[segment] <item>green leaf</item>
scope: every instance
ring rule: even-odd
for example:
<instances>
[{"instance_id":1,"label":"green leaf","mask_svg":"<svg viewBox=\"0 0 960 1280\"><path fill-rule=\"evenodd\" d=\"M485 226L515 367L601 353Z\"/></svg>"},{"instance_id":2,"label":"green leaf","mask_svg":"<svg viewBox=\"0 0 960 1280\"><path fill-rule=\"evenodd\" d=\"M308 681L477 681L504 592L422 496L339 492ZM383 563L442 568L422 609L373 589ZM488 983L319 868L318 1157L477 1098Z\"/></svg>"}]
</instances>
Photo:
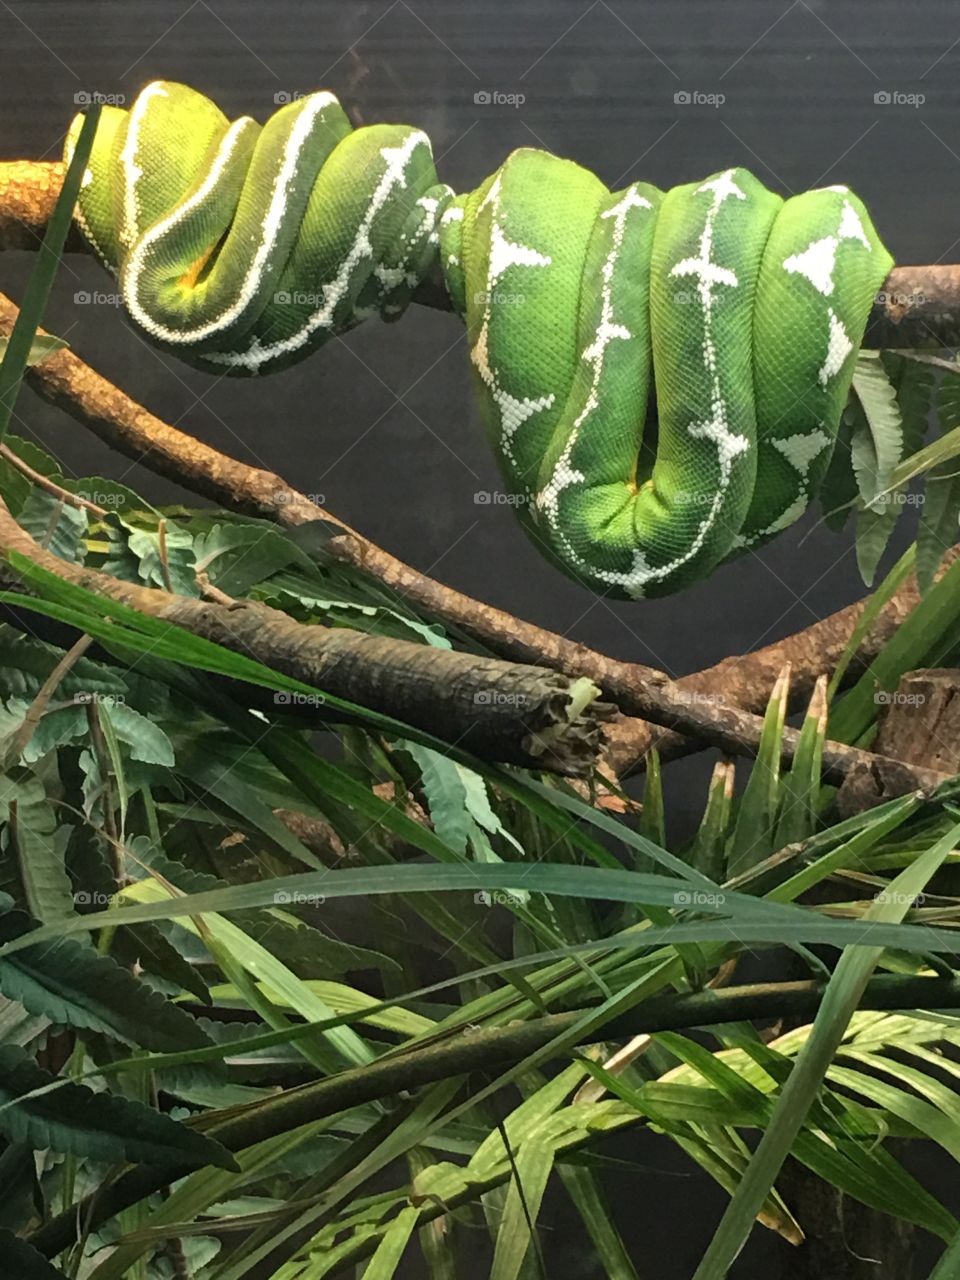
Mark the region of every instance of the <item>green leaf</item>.
<instances>
[{"instance_id":1,"label":"green leaf","mask_svg":"<svg viewBox=\"0 0 960 1280\"><path fill-rule=\"evenodd\" d=\"M39 778L23 770L14 774L0 775L0 815L4 819L8 854L15 851L25 904L32 915L44 923L52 923L75 914L72 884L64 866L64 855L69 829L59 827L55 811ZM10 841L15 841L15 850L10 848Z\"/></svg>"},{"instance_id":2,"label":"green leaf","mask_svg":"<svg viewBox=\"0 0 960 1280\"><path fill-rule=\"evenodd\" d=\"M891 478L903 452L903 423L896 394L877 352L863 352L859 353L853 378L854 402L851 459L864 509L859 513L856 543L858 563L864 582L871 585L880 560L904 507L899 493L890 491Z\"/></svg>"},{"instance_id":3,"label":"green leaf","mask_svg":"<svg viewBox=\"0 0 960 1280\"><path fill-rule=\"evenodd\" d=\"M960 1273L960 1231L958 1231L941 1257L936 1266L927 1280L955 1280Z\"/></svg>"},{"instance_id":4,"label":"green leaf","mask_svg":"<svg viewBox=\"0 0 960 1280\"><path fill-rule=\"evenodd\" d=\"M187 531L178 524L161 516L155 517L143 511L133 512L118 509L117 518L127 531L126 551L137 560L139 577L145 584L195 598L200 594L195 575L193 540ZM106 561L103 569L110 574L114 572L113 561Z\"/></svg>"},{"instance_id":5,"label":"green leaf","mask_svg":"<svg viewBox=\"0 0 960 1280\"><path fill-rule=\"evenodd\" d=\"M490 1280L518 1280L527 1251L532 1241L532 1232L554 1163L554 1149L550 1142L533 1133L522 1142L512 1161L514 1172L510 1185L497 1237Z\"/></svg>"},{"instance_id":6,"label":"green leaf","mask_svg":"<svg viewBox=\"0 0 960 1280\"><path fill-rule=\"evenodd\" d=\"M95 104L86 113L52 214L48 222L40 248L26 288L21 309L0 360L0 441L7 435L25 370L29 363L45 308L61 257L99 121L101 108Z\"/></svg>"},{"instance_id":7,"label":"green leaf","mask_svg":"<svg viewBox=\"0 0 960 1280\"><path fill-rule=\"evenodd\" d=\"M860 351L853 376L853 389L863 414L855 419L851 453L853 466L861 497L867 507L888 488L892 474L901 458L903 446L903 423L895 391L876 352Z\"/></svg>"},{"instance_id":8,"label":"green leaf","mask_svg":"<svg viewBox=\"0 0 960 1280\"><path fill-rule=\"evenodd\" d=\"M68 347L66 341L51 334L36 334L31 342L26 361L27 366L35 366L41 362L56 351ZM9 343L9 337L0 336L0 360L5 356Z\"/></svg>"},{"instance_id":9,"label":"green leaf","mask_svg":"<svg viewBox=\"0 0 960 1280\"><path fill-rule=\"evenodd\" d=\"M309 564L303 552L287 539L281 531L266 524L233 522L228 524L216 524L209 532L198 534L193 543L196 573L204 572L219 589L232 596L245 595L251 587L292 564Z\"/></svg>"},{"instance_id":10,"label":"green leaf","mask_svg":"<svg viewBox=\"0 0 960 1280\"><path fill-rule=\"evenodd\" d=\"M729 852L728 872L731 877L739 875L758 863L772 851L774 828L780 796L780 752L789 694L789 668L785 667L778 677L766 709L759 746L746 788L740 800Z\"/></svg>"},{"instance_id":11,"label":"green leaf","mask_svg":"<svg viewBox=\"0 0 960 1280\"><path fill-rule=\"evenodd\" d=\"M76 507L41 488L35 486L19 511L17 519L22 528L36 540L39 545L47 549L59 558L67 561L78 562L83 561L82 546L88 527L88 515L86 509Z\"/></svg>"},{"instance_id":12,"label":"green leaf","mask_svg":"<svg viewBox=\"0 0 960 1280\"><path fill-rule=\"evenodd\" d=\"M856 478L851 459L854 423L861 420L862 412L851 396L841 415L837 437L820 491L819 500L824 513L824 521L828 528L838 533L844 527L856 502L858 491Z\"/></svg>"},{"instance_id":13,"label":"green leaf","mask_svg":"<svg viewBox=\"0 0 960 1280\"><path fill-rule=\"evenodd\" d=\"M39 1152L47 1148L96 1160L143 1162L150 1164L203 1166L208 1164L227 1169L237 1168L234 1157L218 1142L142 1104L104 1093L95 1093L83 1085L59 1081L13 1045L0 1046L0 1130L13 1142L23 1142ZM48 1090L56 1081L58 1088Z\"/></svg>"},{"instance_id":14,"label":"green leaf","mask_svg":"<svg viewBox=\"0 0 960 1280\"><path fill-rule=\"evenodd\" d=\"M902 512L903 508L892 500L897 495L888 495L887 499L877 499L875 505L857 512L856 551L858 568L865 586L873 586L878 568Z\"/></svg>"},{"instance_id":15,"label":"green leaf","mask_svg":"<svg viewBox=\"0 0 960 1280\"><path fill-rule=\"evenodd\" d=\"M211 1043L190 1015L162 997L107 955L98 953L90 946L70 938L59 938L44 946L28 946L13 956L0 959L0 991L9 999L19 1001L29 1012L49 1018L52 1023L101 1032L132 1045L159 1051L205 1046ZM17 911L0 917L0 938L7 939L21 935L28 919ZM68 921L57 921L50 928L58 933ZM82 928L83 917L71 917Z\"/></svg>"},{"instance_id":16,"label":"green leaf","mask_svg":"<svg viewBox=\"0 0 960 1280\"><path fill-rule=\"evenodd\" d=\"M723 1280L740 1251L815 1098L870 977L883 951L879 945L856 945L845 950L830 981L809 1036L780 1095L773 1114L747 1170L695 1274L694 1280ZM864 937L871 937L871 924L901 921L956 843L960 830L960 823L891 882L871 906L864 920Z\"/></svg>"},{"instance_id":17,"label":"green leaf","mask_svg":"<svg viewBox=\"0 0 960 1280\"><path fill-rule=\"evenodd\" d=\"M955 459L930 469L927 476L918 525L916 550L917 582L924 593L931 587L945 551L956 542L960 533L960 466Z\"/></svg>"},{"instance_id":18,"label":"green leaf","mask_svg":"<svg viewBox=\"0 0 960 1280\"><path fill-rule=\"evenodd\" d=\"M735 777L735 767L732 761L722 760L715 764L709 787L706 807L690 852L690 860L693 866L712 880L719 882L725 877L726 857L725 851L729 827Z\"/></svg>"},{"instance_id":19,"label":"green leaf","mask_svg":"<svg viewBox=\"0 0 960 1280\"><path fill-rule=\"evenodd\" d=\"M779 812L774 844L779 847L806 839L814 832L818 817L821 788L823 749L827 731L827 678L824 674L817 680L801 730L799 743L789 771L782 780Z\"/></svg>"},{"instance_id":20,"label":"green leaf","mask_svg":"<svg viewBox=\"0 0 960 1280\"><path fill-rule=\"evenodd\" d=\"M831 735L841 742L856 742L875 720L878 709L876 694L878 689L894 691L903 673L939 662L944 643L953 640L960 626L960 560L953 563L897 628L856 685L834 704L831 710Z\"/></svg>"},{"instance_id":21,"label":"green leaf","mask_svg":"<svg viewBox=\"0 0 960 1280\"><path fill-rule=\"evenodd\" d=\"M107 720L118 742L125 744L129 749L129 755L134 760L170 768L176 763L173 748L168 735L155 723L120 699L99 704L101 719Z\"/></svg>"},{"instance_id":22,"label":"green leaf","mask_svg":"<svg viewBox=\"0 0 960 1280\"><path fill-rule=\"evenodd\" d=\"M271 998L274 992L308 1022L317 1022L334 1016L333 1011L314 991L266 948L231 922L214 913L206 912L200 925L193 920L181 920L183 927L202 936L209 947L218 949L218 958L228 977L244 989L254 1008L273 1027L286 1026L286 1019L276 1014ZM339 1056L351 1065L361 1065L371 1062L374 1052L352 1028L342 1027L322 1034ZM153 879L142 881L128 892L133 896L163 901L169 897L169 888ZM316 1064L331 1070L330 1055L313 1053L310 1060L324 1058ZM261 999L254 985L258 979L265 985L265 996ZM297 1044L305 1052L311 1046ZM249 975L250 981L244 981L243 975ZM280 902L290 899L279 897Z\"/></svg>"},{"instance_id":23,"label":"green leaf","mask_svg":"<svg viewBox=\"0 0 960 1280\"><path fill-rule=\"evenodd\" d=\"M253 829L262 832L270 842L304 865L319 869L323 866L322 861L288 829L262 797L262 792L250 784L249 771L254 762L247 747L240 747L235 755L228 744L217 743L215 754L210 748L214 745L202 740L189 744L184 765L187 775L204 792L215 797L246 821Z\"/></svg>"},{"instance_id":24,"label":"green leaf","mask_svg":"<svg viewBox=\"0 0 960 1280\"><path fill-rule=\"evenodd\" d=\"M828 702L832 700L839 689L851 663L857 655L863 640L870 631L883 609L906 579L914 564L915 556L914 549L910 547L891 569L881 584L873 592L860 613L843 652L834 667L828 686Z\"/></svg>"},{"instance_id":25,"label":"green leaf","mask_svg":"<svg viewBox=\"0 0 960 1280\"><path fill-rule=\"evenodd\" d=\"M417 1223L420 1211L412 1206L401 1210L388 1226L379 1245L364 1270L364 1280L392 1280Z\"/></svg>"},{"instance_id":26,"label":"green leaf","mask_svg":"<svg viewBox=\"0 0 960 1280\"><path fill-rule=\"evenodd\" d=\"M450 848L464 857L471 855L481 861L499 861L490 841L490 836L499 836L522 854L522 847L507 830L492 807L485 782L480 775L439 752L408 741L403 747L413 758L420 769L422 784L435 830Z\"/></svg>"},{"instance_id":27,"label":"green leaf","mask_svg":"<svg viewBox=\"0 0 960 1280\"><path fill-rule=\"evenodd\" d=\"M666 847L665 812L662 777L659 754L656 749L651 749L646 756L646 767L643 800L638 829L641 835L661 847ZM637 870L648 870L653 869L648 865L638 865Z\"/></svg>"}]
</instances>

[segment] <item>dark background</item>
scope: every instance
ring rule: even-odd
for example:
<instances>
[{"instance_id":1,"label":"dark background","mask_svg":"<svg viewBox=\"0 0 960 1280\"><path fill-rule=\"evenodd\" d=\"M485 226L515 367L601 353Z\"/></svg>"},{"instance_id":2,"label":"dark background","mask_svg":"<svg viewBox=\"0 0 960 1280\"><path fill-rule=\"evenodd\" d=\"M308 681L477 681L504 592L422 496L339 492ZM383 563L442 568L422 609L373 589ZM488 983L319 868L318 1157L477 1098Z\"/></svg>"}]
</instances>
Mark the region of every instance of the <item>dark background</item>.
<instances>
[{"instance_id":1,"label":"dark background","mask_svg":"<svg viewBox=\"0 0 960 1280\"><path fill-rule=\"evenodd\" d=\"M960 16L952 3L656 0L558 0L449 2L299 3L294 0L146 1L0 0L0 158L58 158L77 93L134 94L152 78L182 79L216 99L229 115L268 116L278 95L332 88L357 124L397 120L423 126L432 138L441 177L459 191L476 185L516 146L543 145L592 168L613 188L639 177L665 187L741 163L782 194L826 183L847 182L865 199L890 250L901 263L951 261L960 253ZM832 536L811 516L758 554L749 555L678 597L629 605L598 599L542 561L506 507L476 505L474 493L498 488L497 472L472 403L462 328L453 316L414 307L398 326L371 323L297 367L263 382L217 380L179 365L142 344L113 306L77 304L75 294L112 286L91 258L71 257L59 278L47 323L84 358L159 415L239 458L276 470L395 554L452 586L622 658L644 661L678 675L778 639L862 595L850 535ZM618 1182L619 1209L641 1272L671 1280L690 1275L722 1207L722 1197L663 1141L619 1150L635 1167ZM16 429L53 449L70 473L114 476L161 503L188 496L107 450L63 416L25 396ZM558 1277L596 1275L575 1238L579 1223L559 1201L544 1242ZM775 1241L760 1229L734 1275L776 1274ZM7 254L0 265L0 288L19 298L31 256ZM520 107L477 105L481 89L526 95ZM719 107L678 104L683 91L726 96ZM874 95L924 94L919 107L877 102ZM702 777L702 766L683 765L681 787Z\"/></svg>"}]
</instances>

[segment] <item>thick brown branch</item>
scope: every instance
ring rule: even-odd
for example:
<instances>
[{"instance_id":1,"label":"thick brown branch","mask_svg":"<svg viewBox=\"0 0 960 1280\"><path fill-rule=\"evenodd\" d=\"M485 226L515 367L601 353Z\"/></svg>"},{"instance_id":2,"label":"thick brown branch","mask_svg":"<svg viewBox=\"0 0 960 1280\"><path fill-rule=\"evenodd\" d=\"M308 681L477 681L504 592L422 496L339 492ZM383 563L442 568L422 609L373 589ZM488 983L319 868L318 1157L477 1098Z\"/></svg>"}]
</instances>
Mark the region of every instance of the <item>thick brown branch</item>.
<instances>
[{"instance_id":1,"label":"thick brown branch","mask_svg":"<svg viewBox=\"0 0 960 1280\"><path fill-rule=\"evenodd\" d=\"M306 626L267 606L246 600L231 606L181 596L117 580L105 574L61 560L38 546L17 524L0 501L0 551L18 551L57 576L263 662L278 671L431 732L482 757L570 774L585 773L595 761L600 736L599 719L608 709L590 704L598 691L585 677L571 683L559 673L342 629ZM762 719L734 708L693 701L667 676L654 670L638 680L632 668L595 655L608 668L608 683L625 709L655 723L690 734L735 755L755 756L760 741ZM854 769L871 769L892 795L914 790L933 792L948 776L829 740L823 750L824 778L841 783ZM799 731L787 728L781 737L781 759L789 763L799 745ZM623 686L615 676L618 665L627 669L628 682Z\"/></svg>"},{"instance_id":2,"label":"thick brown branch","mask_svg":"<svg viewBox=\"0 0 960 1280\"><path fill-rule=\"evenodd\" d=\"M807 702L819 674L833 673L868 602L865 598L827 617L804 630L749 654L728 657L718 664L679 679L677 684L689 698L718 701L759 714L766 706L780 671L788 663L791 669L790 700L792 709L798 709ZM607 728L606 763L617 776L624 777L642 762L646 753L654 746L663 758L674 758L697 749L697 743L687 737L634 718L624 718ZM861 675L920 600L916 579L911 575L886 603L862 639L845 675L848 681ZM952 563L960 552L960 546L955 546L944 556L944 565Z\"/></svg>"},{"instance_id":3,"label":"thick brown branch","mask_svg":"<svg viewBox=\"0 0 960 1280\"><path fill-rule=\"evenodd\" d=\"M585 774L594 766L600 742L599 721L606 709L595 701L598 689L586 680L573 681L546 670L351 630L301 624L267 605L244 601L229 605L187 597L122 581L100 572L58 559L23 532L0 501L0 551L17 551L62 579L260 661L272 669L338 697L413 725L485 758L568 774ZM276 702L291 705L291 698L279 693Z\"/></svg>"}]
</instances>

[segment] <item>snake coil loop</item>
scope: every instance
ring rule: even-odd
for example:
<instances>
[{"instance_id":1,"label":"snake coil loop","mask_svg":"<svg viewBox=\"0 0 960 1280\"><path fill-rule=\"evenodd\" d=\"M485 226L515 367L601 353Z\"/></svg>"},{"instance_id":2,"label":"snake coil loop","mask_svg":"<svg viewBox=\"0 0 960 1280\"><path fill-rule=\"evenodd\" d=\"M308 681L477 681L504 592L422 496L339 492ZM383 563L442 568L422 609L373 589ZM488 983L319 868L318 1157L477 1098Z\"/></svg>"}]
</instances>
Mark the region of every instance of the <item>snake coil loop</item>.
<instances>
[{"instance_id":1,"label":"snake coil loop","mask_svg":"<svg viewBox=\"0 0 960 1280\"><path fill-rule=\"evenodd\" d=\"M316 92L279 109L262 128L247 116L231 123L208 98L182 85L158 81L141 92L129 110L105 109L75 216L101 261L119 278L127 311L153 342L210 371L246 375L282 368L372 313L395 319L439 263L454 308L464 318L484 416L522 522L551 560L599 593L634 598L667 594L702 578L723 560L774 535L799 517L815 495L830 461L871 303L893 263L860 200L844 186L827 187L784 200L740 168L665 192L640 182L615 193L574 162L532 149L517 150L477 190L457 196L438 181L427 136L407 126L352 127L333 94ZM652 387L658 403L655 444L643 430ZM67 137L68 157L79 129L79 117Z\"/></svg>"}]
</instances>

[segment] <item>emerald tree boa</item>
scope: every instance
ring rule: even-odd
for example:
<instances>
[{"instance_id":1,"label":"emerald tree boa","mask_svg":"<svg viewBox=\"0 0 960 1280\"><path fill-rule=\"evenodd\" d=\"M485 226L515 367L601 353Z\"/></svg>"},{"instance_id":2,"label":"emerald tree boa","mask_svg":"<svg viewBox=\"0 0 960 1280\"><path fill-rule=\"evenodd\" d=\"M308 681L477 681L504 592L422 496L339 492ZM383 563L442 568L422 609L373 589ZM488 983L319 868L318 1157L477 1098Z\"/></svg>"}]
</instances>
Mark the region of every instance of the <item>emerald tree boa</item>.
<instances>
[{"instance_id":1,"label":"emerald tree boa","mask_svg":"<svg viewBox=\"0 0 960 1280\"><path fill-rule=\"evenodd\" d=\"M458 196L437 179L428 138L415 128L387 124L353 129L333 94L316 92L281 108L262 127L247 116L231 123L207 97L179 84L157 81L143 90L129 109L105 108L75 216L96 254L118 278L131 319L158 345L211 372L250 375L281 369L373 313L392 320L404 311L419 283L439 265L454 309L465 320L480 402L512 499L539 546L568 573L603 594L634 598L667 594L702 578L723 560L770 537L798 518L816 493L831 457L871 303L892 264L860 200L843 185L783 199L739 167L665 192L639 181L615 193L581 166L537 149L517 150L475 190ZM645 429L648 401L655 385L657 416ZM80 124L78 117L67 136L68 158Z\"/></svg>"}]
</instances>

